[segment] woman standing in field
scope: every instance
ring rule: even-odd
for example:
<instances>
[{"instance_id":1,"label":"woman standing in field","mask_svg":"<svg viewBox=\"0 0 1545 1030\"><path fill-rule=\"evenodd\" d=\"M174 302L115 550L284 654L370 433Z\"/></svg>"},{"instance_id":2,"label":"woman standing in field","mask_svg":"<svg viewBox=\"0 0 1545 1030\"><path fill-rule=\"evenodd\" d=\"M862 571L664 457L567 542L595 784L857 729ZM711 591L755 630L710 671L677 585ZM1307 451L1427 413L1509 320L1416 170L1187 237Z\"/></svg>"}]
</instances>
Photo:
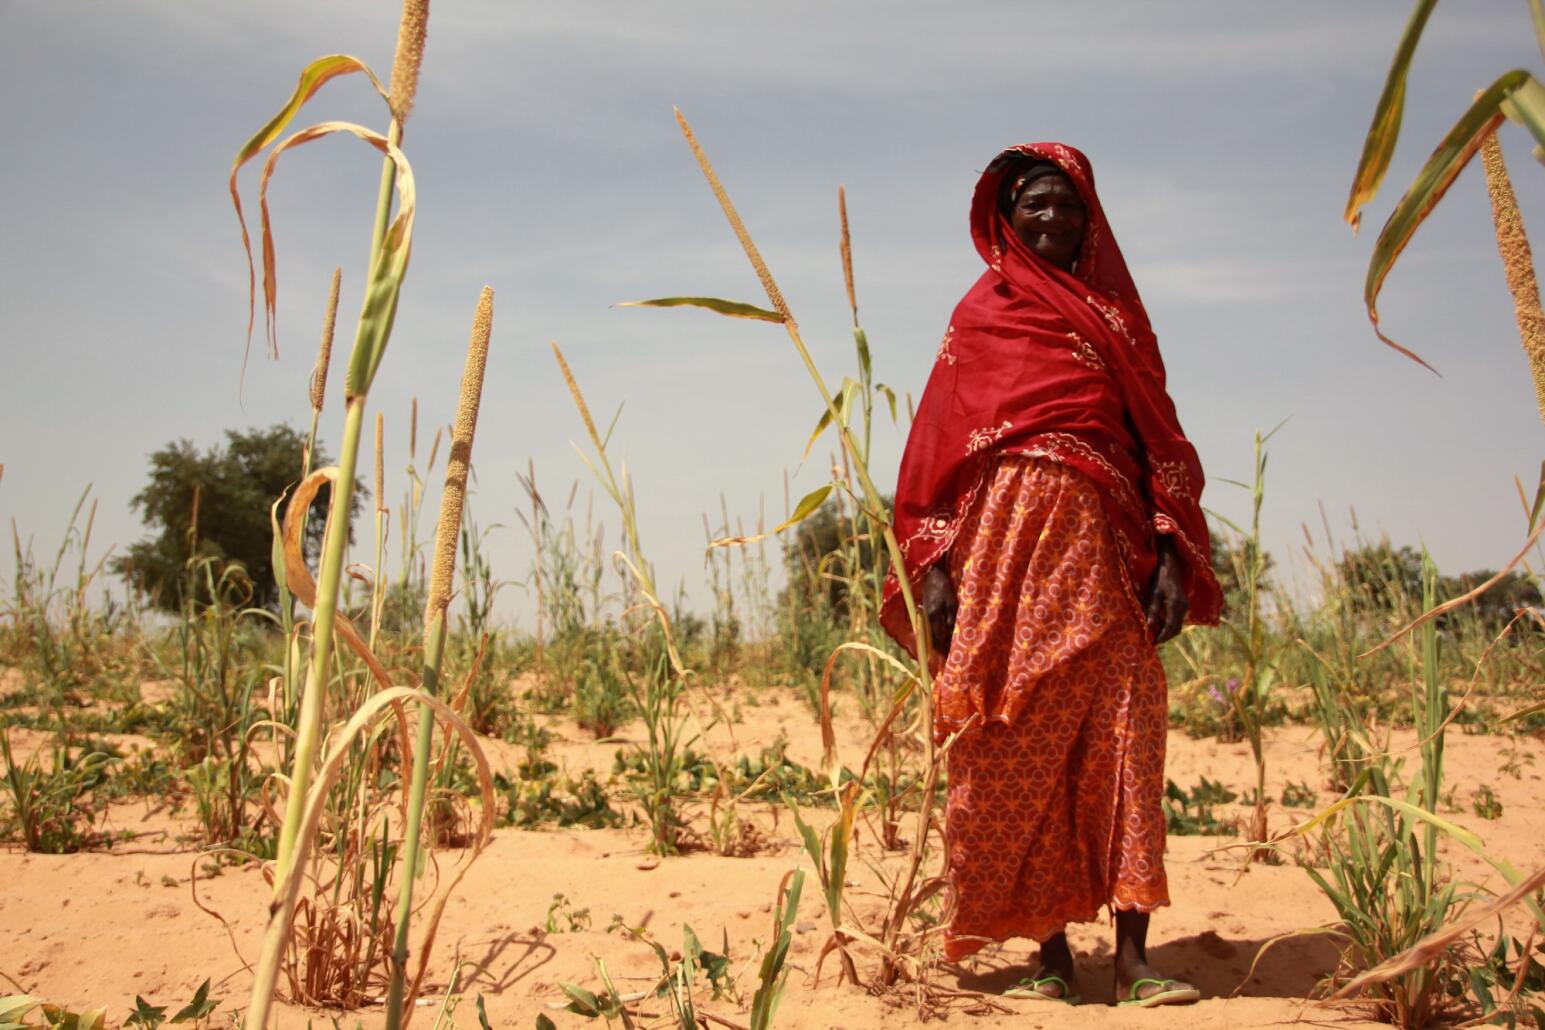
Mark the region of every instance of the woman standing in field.
<instances>
[{"instance_id":1,"label":"woman standing in field","mask_svg":"<svg viewBox=\"0 0 1545 1030\"><path fill-rule=\"evenodd\" d=\"M1072 1003L1079 995L1065 927L1111 908L1116 926L1115 989L1120 1004L1147 1006L1195 1001L1198 991L1149 967L1145 947L1150 912L1169 902L1164 867L1163 765L1167 722L1166 682L1154 646L1178 633L1184 621L1216 623L1221 602L1200 502L1203 473L1166 392L1164 367L1148 319L1102 211L1086 157L1061 143L1034 143L999 154L979 180L971 210L971 232L988 269L957 306L915 417L897 482L896 525L908 579L930 626L937 741L959 732L948 756L947 862L957 907L946 937L946 955L957 960L993 941L1022 936L1040 941L1042 968L1009 993ZM893 574L881 617L887 628L908 650L917 651Z\"/></svg>"}]
</instances>

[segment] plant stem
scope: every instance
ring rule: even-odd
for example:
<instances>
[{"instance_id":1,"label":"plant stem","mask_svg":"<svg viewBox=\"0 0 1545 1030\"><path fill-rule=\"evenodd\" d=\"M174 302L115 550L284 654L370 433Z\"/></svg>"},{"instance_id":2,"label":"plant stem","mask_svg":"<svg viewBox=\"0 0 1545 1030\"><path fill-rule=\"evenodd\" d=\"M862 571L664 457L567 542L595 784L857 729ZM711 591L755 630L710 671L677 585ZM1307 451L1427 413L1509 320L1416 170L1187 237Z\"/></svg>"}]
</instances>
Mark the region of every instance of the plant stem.
<instances>
[{"instance_id":1,"label":"plant stem","mask_svg":"<svg viewBox=\"0 0 1545 1030\"><path fill-rule=\"evenodd\" d=\"M359 443L364 420L365 396L351 397L347 405L338 476L333 484L313 616L313 650L301 701L296 745L284 821L279 840L275 879L276 889L289 874L296 837L318 747L327 686L338 596L350 526L349 518Z\"/></svg>"},{"instance_id":2,"label":"plant stem","mask_svg":"<svg viewBox=\"0 0 1545 1030\"><path fill-rule=\"evenodd\" d=\"M386 1005L387 1030L399 1030L402 1024L414 881L420 872L418 854L421 849L422 823L427 787L429 754L432 744L435 717L427 705L420 704L403 849L402 882L399 889L390 983ZM442 610L435 618L426 640L421 689L431 696L436 695L445 639L444 614Z\"/></svg>"},{"instance_id":3,"label":"plant stem","mask_svg":"<svg viewBox=\"0 0 1545 1030\"><path fill-rule=\"evenodd\" d=\"M445 621L455 567L455 541L460 528L474 434L484 376L492 319L492 290L484 286L478 305L462 379L437 528L433 572L426 601L421 693L433 698L437 691L446 638ZM435 716L429 705L420 701L403 848L403 870L399 893L391 975L386 1009L388 1030L398 1030L405 1023L404 998L414 884L420 870L422 827Z\"/></svg>"}]
</instances>

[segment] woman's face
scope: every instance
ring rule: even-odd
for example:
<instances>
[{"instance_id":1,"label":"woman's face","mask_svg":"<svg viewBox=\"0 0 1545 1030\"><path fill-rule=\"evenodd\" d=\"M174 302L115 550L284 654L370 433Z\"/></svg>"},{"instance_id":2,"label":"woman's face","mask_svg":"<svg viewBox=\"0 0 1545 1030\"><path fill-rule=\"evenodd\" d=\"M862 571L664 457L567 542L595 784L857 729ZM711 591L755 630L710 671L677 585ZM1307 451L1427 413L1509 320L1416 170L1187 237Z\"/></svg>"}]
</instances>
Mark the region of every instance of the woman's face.
<instances>
[{"instance_id":1,"label":"woman's face","mask_svg":"<svg viewBox=\"0 0 1545 1030\"><path fill-rule=\"evenodd\" d=\"M1039 257L1066 271L1071 269L1078 255L1084 236L1087 214L1084 204L1077 190L1065 176L1053 173L1039 176L1023 188L1011 211L1010 222L1016 234Z\"/></svg>"}]
</instances>

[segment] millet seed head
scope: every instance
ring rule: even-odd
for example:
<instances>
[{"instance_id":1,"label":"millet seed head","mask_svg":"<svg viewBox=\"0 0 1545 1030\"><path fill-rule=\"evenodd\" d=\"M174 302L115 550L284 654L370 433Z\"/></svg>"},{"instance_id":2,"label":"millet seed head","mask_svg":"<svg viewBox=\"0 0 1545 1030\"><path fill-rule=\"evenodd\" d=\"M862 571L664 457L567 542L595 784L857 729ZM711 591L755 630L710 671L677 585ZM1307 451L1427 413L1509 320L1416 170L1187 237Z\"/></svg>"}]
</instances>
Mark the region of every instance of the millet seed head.
<instances>
[{"instance_id":1,"label":"millet seed head","mask_svg":"<svg viewBox=\"0 0 1545 1030\"><path fill-rule=\"evenodd\" d=\"M386 506L384 486L384 413L378 411L375 427L374 482L374 490L377 512L384 512L388 510Z\"/></svg>"},{"instance_id":2,"label":"millet seed head","mask_svg":"<svg viewBox=\"0 0 1545 1030\"><path fill-rule=\"evenodd\" d=\"M491 333L493 290L486 286L482 290L474 317L452 434L452 439L435 538L434 555L425 610L426 638L436 620L442 618L448 604L453 584L457 538L459 532Z\"/></svg>"},{"instance_id":3,"label":"millet seed head","mask_svg":"<svg viewBox=\"0 0 1545 1030\"><path fill-rule=\"evenodd\" d=\"M1531 250L1497 137L1494 130L1483 142L1481 151L1499 251L1507 284L1515 304L1515 316L1522 346L1529 362L1542 420L1545 420L1545 320Z\"/></svg>"},{"instance_id":4,"label":"millet seed head","mask_svg":"<svg viewBox=\"0 0 1545 1030\"><path fill-rule=\"evenodd\" d=\"M391 78L390 98L393 115L399 123L405 123L410 115L416 95L426 39L429 13L429 0L404 0Z\"/></svg>"},{"instance_id":5,"label":"millet seed head","mask_svg":"<svg viewBox=\"0 0 1545 1030\"><path fill-rule=\"evenodd\" d=\"M321 411L325 398L325 391L335 333L336 318L341 282L341 268L335 268L331 283L328 302L325 313L317 358L310 381L310 401L313 411Z\"/></svg>"}]
</instances>

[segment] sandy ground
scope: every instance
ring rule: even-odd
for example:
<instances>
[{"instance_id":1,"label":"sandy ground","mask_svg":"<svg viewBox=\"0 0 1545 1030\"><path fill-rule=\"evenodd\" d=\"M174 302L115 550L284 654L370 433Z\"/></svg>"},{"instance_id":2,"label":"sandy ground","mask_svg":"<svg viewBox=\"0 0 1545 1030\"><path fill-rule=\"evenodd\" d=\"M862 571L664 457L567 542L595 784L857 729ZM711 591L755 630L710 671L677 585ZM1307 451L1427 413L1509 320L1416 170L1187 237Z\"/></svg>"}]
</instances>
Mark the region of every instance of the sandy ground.
<instances>
[{"instance_id":1,"label":"sandy ground","mask_svg":"<svg viewBox=\"0 0 1545 1030\"><path fill-rule=\"evenodd\" d=\"M658 861L644 853L645 830L500 831L449 903L434 954L430 1003L437 1007L455 962L463 962L465 999L454 1017L460 1027L478 1025L472 999L481 992L494 1027L528 1027L544 1012L561 1028L592 1025L562 1009L561 981L599 989L594 959L602 958L622 992L652 987L659 965L648 946L604 930L614 914L676 948L685 923L714 951L727 939L743 1000L704 1001L702 1009L745 1026L760 945L771 935L771 906L781 877L804 859L788 816L774 823L765 804L757 807L772 845L754 858L726 858L700 852ZM206 977L213 978L224 1027L244 1001L251 980L240 956L254 957L269 894L256 867L228 867L197 882L198 901L228 919L230 930L196 905L189 885L192 871L210 864L185 837L190 824L155 798L112 807L105 829L133 834L107 850L59 857L0 851L0 974L48 1000L75 1006L107 1005L115 1026L140 994L157 1005L181 1006ZM1279 935L1332 921L1333 911L1302 870L1291 865L1239 867L1238 852L1217 851L1229 838L1174 836L1167 857L1173 905L1155 916L1149 955L1159 968L1197 983L1206 999L1194 1007L1132 1012L1111 1008L1110 928L1104 923L1073 927L1085 1003L1075 1008L1009 1000L991 1010L966 997L950 1003L942 1021L954 1026L1251 1027L1294 1023L1362 1027L1357 1013L1309 1005L1303 1000L1336 962L1336 950L1323 939L1296 937L1272 948L1252 976L1249 968L1261 944ZM1530 740L1519 778L1499 773L1501 737L1450 735L1446 770L1463 823L1480 833L1492 851L1527 869L1545 861L1544 745ZM818 985L812 977L827 923L811 879L789 959L795 968L776 1021L781 1028L907 1027L922 1023L911 987L878 997L836 982L836 962L828 961ZM812 716L788 691L739 692L735 744L751 754L783 732L790 740L789 756L814 765L821 742ZM1247 748L1170 734L1168 776L1187 788L1204 775L1241 791L1254 778ZM936 988L997 993L1024 973L1034 946L1016 941L939 972ZM1269 790L1275 796L1287 782L1308 783L1328 802L1313 729L1287 726L1271 735ZM575 772L587 766L608 773L617 744L595 744L570 723L555 719L551 758ZM339 1014L286 1009L279 1026L344 1025L381 1026L379 1011ZM592 916L588 931L545 933L541 927L557 892ZM1505 810L1496 822L1479 821L1469 810L1470 795L1489 783ZM838 723L847 754L861 747L860 723L850 716ZM1494 883L1484 866L1453 854L1460 875ZM518 749L490 741L494 764L512 766ZM1306 812L1273 807L1273 828L1286 827ZM853 871L854 894L875 886L872 871ZM414 1025L432 1026L434 1013L426 1004ZM825 826L830 810L813 810L814 825Z\"/></svg>"}]
</instances>

